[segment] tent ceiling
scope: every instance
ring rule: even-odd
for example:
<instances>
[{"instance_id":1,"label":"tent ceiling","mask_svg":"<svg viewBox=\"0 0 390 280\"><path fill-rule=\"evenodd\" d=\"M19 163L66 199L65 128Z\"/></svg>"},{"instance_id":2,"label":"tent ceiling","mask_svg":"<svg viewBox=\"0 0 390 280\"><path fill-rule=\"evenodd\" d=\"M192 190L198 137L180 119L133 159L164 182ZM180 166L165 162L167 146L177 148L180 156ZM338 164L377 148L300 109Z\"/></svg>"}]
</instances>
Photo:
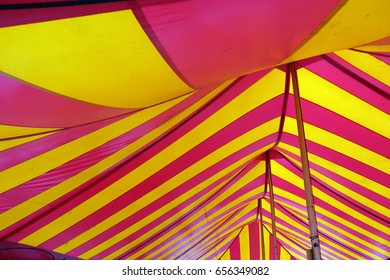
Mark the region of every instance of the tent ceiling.
<instances>
[{"instance_id":1,"label":"tent ceiling","mask_svg":"<svg viewBox=\"0 0 390 280\"><path fill-rule=\"evenodd\" d=\"M260 259L263 251L267 259L273 256L270 201L267 171L271 173L275 193L277 250L281 259L304 259L310 243L290 69L285 64L294 62L297 70L323 259L384 259L390 257L390 103L390 25L388 1L218 1L87 1L70 2L22 0L1 4L0 16L0 238L3 249L10 243L82 259ZM265 233L263 243L259 232Z\"/></svg>"}]
</instances>

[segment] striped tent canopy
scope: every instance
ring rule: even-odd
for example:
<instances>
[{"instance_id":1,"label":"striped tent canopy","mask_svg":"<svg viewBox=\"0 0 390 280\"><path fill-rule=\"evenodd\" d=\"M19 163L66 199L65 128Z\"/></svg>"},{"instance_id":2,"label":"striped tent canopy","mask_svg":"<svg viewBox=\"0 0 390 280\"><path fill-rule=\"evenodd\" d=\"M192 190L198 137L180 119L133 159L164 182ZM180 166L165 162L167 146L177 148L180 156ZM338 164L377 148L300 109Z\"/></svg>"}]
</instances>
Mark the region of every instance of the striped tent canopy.
<instances>
[{"instance_id":1,"label":"striped tent canopy","mask_svg":"<svg viewBox=\"0 0 390 280\"><path fill-rule=\"evenodd\" d=\"M390 1L302 0L181 0L99 1L34 0L0 0L0 258L44 258L103 259L306 259L306 252L311 246L297 122L298 118L294 98L299 92L322 259L385 259L390 257Z\"/></svg>"}]
</instances>

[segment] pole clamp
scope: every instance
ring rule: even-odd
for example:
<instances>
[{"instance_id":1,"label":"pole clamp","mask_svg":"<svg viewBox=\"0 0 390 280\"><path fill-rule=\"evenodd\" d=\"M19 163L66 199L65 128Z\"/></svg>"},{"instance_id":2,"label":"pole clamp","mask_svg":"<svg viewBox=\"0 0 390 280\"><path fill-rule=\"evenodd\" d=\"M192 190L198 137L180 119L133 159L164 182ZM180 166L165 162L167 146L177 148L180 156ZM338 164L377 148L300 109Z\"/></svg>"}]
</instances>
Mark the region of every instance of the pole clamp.
<instances>
[{"instance_id":1,"label":"pole clamp","mask_svg":"<svg viewBox=\"0 0 390 280\"><path fill-rule=\"evenodd\" d=\"M319 238L319 235L315 235L310 237L311 241L312 241Z\"/></svg>"}]
</instances>

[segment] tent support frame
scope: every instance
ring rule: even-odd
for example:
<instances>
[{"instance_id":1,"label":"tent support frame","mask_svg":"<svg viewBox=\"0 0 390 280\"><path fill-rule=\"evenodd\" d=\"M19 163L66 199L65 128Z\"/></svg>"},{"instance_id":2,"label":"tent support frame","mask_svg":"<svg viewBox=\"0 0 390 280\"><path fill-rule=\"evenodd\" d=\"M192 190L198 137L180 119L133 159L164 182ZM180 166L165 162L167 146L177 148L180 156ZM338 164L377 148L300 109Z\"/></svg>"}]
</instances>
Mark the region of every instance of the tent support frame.
<instances>
[{"instance_id":1,"label":"tent support frame","mask_svg":"<svg viewBox=\"0 0 390 280\"><path fill-rule=\"evenodd\" d=\"M275 210L275 206L274 195L272 177L271 167L270 156L269 151L267 151L266 158L266 165L267 179L267 183L269 188L270 198L271 218L272 231L273 241L273 259L278 261L277 240L276 223L275 218L276 220Z\"/></svg>"},{"instance_id":2,"label":"tent support frame","mask_svg":"<svg viewBox=\"0 0 390 280\"><path fill-rule=\"evenodd\" d=\"M261 197L258 201L259 209L258 208L259 214L259 222L260 232L261 254L261 260L265 260L265 256L264 237L264 226L263 222L262 207L262 199Z\"/></svg>"},{"instance_id":3,"label":"tent support frame","mask_svg":"<svg viewBox=\"0 0 390 280\"><path fill-rule=\"evenodd\" d=\"M299 140L300 151L304 184L305 193L306 197L306 202L309 225L310 233L310 238L314 260L321 260L321 256L320 243L318 232L318 226L316 218L315 206L314 201L313 194L313 190L311 182L311 178L309 164L304 127L301 104L300 100L300 96L297 72L296 66L294 62L289 64L290 70L291 70L293 91L294 95L294 99Z\"/></svg>"}]
</instances>

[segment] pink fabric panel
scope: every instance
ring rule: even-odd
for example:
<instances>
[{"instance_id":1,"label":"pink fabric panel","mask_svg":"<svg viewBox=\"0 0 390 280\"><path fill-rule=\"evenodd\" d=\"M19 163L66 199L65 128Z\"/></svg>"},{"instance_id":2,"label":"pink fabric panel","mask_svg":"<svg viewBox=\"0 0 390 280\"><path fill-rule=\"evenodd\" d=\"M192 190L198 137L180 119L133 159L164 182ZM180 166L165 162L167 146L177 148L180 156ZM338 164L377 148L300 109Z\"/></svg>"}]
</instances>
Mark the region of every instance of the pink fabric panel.
<instances>
[{"instance_id":1,"label":"pink fabric panel","mask_svg":"<svg viewBox=\"0 0 390 280\"><path fill-rule=\"evenodd\" d=\"M119 10L130 9L130 4L126 1L121 2L107 3L98 4L80 5L43 8L20 9L0 10L0 27L26 24L61 19L82 16L115 11ZM26 2L28 1L16 0L17 1L9 0L6 2L12 2L6 4L19 4L15 2ZM27 2L44 2L42 1L30 0ZM1 5L6 3L0 1ZM56 0L57 3L60 0ZM46 0L45 2L50 2ZM52 3L52 5L56 3Z\"/></svg>"},{"instance_id":2,"label":"pink fabric panel","mask_svg":"<svg viewBox=\"0 0 390 280\"><path fill-rule=\"evenodd\" d=\"M243 1L229 0L191 0L189 1L164 1L164 5L160 5L162 1L140 1L141 10L143 14L136 14L151 39L167 61L171 61L184 78L192 85L196 87L201 87L208 84L270 67L282 61L292 53L311 36L325 19L335 8L340 1L336 0L322 1L303 0L299 1L282 0L278 1L271 0L255 1L247 0ZM141 16L145 17L149 25L143 23Z\"/></svg>"},{"instance_id":3,"label":"pink fabric panel","mask_svg":"<svg viewBox=\"0 0 390 280\"><path fill-rule=\"evenodd\" d=\"M41 127L58 128L74 126L92 122L131 112L131 109L124 109L112 108L93 104L73 99L52 93L5 75L0 75L0 123L10 125L22 126Z\"/></svg>"}]
</instances>

